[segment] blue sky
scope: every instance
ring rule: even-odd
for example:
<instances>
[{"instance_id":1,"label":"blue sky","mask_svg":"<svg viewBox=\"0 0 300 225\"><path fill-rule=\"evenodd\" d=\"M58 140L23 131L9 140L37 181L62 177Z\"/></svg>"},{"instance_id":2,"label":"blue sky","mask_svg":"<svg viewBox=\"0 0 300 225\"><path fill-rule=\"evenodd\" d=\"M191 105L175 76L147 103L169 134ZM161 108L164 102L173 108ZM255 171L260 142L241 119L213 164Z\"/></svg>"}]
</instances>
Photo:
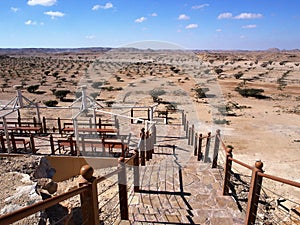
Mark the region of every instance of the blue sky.
<instances>
[{"instance_id":1,"label":"blue sky","mask_svg":"<svg viewBox=\"0 0 300 225\"><path fill-rule=\"evenodd\" d=\"M54 47L121 47L136 42L140 42L148 40L171 43L187 49L235 49L256 50L272 48L289 49L300 48L300 0L294 0L181 0L142 0L138 1L133 0L15 0L0 0L0 48Z\"/></svg>"}]
</instances>

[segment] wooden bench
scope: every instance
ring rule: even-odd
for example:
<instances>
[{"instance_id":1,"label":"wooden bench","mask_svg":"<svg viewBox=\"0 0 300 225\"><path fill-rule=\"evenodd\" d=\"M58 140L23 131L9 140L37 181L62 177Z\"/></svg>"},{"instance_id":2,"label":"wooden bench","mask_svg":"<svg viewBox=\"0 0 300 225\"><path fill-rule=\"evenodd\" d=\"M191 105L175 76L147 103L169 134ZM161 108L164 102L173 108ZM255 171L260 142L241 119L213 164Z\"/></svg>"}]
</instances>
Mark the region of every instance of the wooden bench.
<instances>
[{"instance_id":1,"label":"wooden bench","mask_svg":"<svg viewBox=\"0 0 300 225\"><path fill-rule=\"evenodd\" d=\"M31 146L30 141L23 138L12 138L14 139L9 139L12 145L13 149L16 153L17 149L17 147L15 146L19 145L23 145L26 152L27 152L28 148L31 149ZM0 135L0 139L1 147L3 152L6 152L6 149L5 144L7 140L7 139L2 136L3 135Z\"/></svg>"}]
</instances>

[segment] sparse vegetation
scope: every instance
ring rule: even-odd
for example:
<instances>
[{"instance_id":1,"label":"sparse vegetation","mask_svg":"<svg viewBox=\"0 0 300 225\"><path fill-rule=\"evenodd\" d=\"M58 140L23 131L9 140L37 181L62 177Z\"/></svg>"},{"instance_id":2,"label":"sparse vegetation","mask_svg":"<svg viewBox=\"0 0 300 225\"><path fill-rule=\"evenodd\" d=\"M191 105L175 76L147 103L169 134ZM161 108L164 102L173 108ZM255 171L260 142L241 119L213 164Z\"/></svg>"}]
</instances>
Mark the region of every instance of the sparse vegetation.
<instances>
[{"instance_id":1,"label":"sparse vegetation","mask_svg":"<svg viewBox=\"0 0 300 225\"><path fill-rule=\"evenodd\" d=\"M27 87L27 91L30 93L35 93L35 91L37 91L40 85L38 84L34 85L31 85Z\"/></svg>"},{"instance_id":2,"label":"sparse vegetation","mask_svg":"<svg viewBox=\"0 0 300 225\"><path fill-rule=\"evenodd\" d=\"M268 97L265 96L261 94L265 91L263 89L251 88L243 88L237 87L235 90L244 97L254 97L259 99L266 98Z\"/></svg>"}]
</instances>

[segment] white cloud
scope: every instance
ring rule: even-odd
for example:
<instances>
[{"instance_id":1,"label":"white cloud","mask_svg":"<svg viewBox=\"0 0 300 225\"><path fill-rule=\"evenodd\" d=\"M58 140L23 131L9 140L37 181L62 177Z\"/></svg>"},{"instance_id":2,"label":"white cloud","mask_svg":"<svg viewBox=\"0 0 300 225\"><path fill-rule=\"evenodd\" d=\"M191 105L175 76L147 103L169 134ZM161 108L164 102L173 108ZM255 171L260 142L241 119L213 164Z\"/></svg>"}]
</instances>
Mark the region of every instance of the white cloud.
<instances>
[{"instance_id":1,"label":"white cloud","mask_svg":"<svg viewBox=\"0 0 300 225\"><path fill-rule=\"evenodd\" d=\"M36 22L31 20L27 20L25 23L25 25L36 25L37 23Z\"/></svg>"},{"instance_id":2,"label":"white cloud","mask_svg":"<svg viewBox=\"0 0 300 225\"><path fill-rule=\"evenodd\" d=\"M98 10L99 8L100 10L100 5L94 5L92 9L94 11Z\"/></svg>"},{"instance_id":3,"label":"white cloud","mask_svg":"<svg viewBox=\"0 0 300 225\"><path fill-rule=\"evenodd\" d=\"M19 8L11 7L11 9L10 7L11 11L15 12L19 11Z\"/></svg>"},{"instance_id":4,"label":"white cloud","mask_svg":"<svg viewBox=\"0 0 300 225\"><path fill-rule=\"evenodd\" d=\"M246 36L242 35L239 37L242 39L246 38Z\"/></svg>"},{"instance_id":5,"label":"white cloud","mask_svg":"<svg viewBox=\"0 0 300 225\"><path fill-rule=\"evenodd\" d=\"M47 6L51 6L55 4L56 2L56 0L29 0L27 3L28 5L33 6L38 5Z\"/></svg>"},{"instance_id":6,"label":"white cloud","mask_svg":"<svg viewBox=\"0 0 300 225\"><path fill-rule=\"evenodd\" d=\"M198 24L190 24L185 27L187 29L193 29L198 28Z\"/></svg>"},{"instance_id":7,"label":"white cloud","mask_svg":"<svg viewBox=\"0 0 300 225\"><path fill-rule=\"evenodd\" d=\"M150 15L153 17L159 16L157 14L157 13L155 13L155 12Z\"/></svg>"},{"instance_id":8,"label":"white cloud","mask_svg":"<svg viewBox=\"0 0 300 225\"><path fill-rule=\"evenodd\" d=\"M180 14L182 15L179 15L178 20L186 20L190 19L190 17L184 14Z\"/></svg>"},{"instance_id":9,"label":"white cloud","mask_svg":"<svg viewBox=\"0 0 300 225\"><path fill-rule=\"evenodd\" d=\"M262 14L248 13L242 13L234 17L236 19L258 19L263 17L263 16Z\"/></svg>"},{"instance_id":10,"label":"white cloud","mask_svg":"<svg viewBox=\"0 0 300 225\"><path fill-rule=\"evenodd\" d=\"M221 19L229 19L233 17L232 13L226 12L227 13L223 13L219 14L220 15L216 18Z\"/></svg>"},{"instance_id":11,"label":"white cloud","mask_svg":"<svg viewBox=\"0 0 300 225\"><path fill-rule=\"evenodd\" d=\"M56 17L63 17L65 14L61 12L57 11L47 11L49 12L44 12L45 15L51 16L52 20L53 19Z\"/></svg>"},{"instance_id":12,"label":"white cloud","mask_svg":"<svg viewBox=\"0 0 300 225\"><path fill-rule=\"evenodd\" d=\"M259 19L263 17L263 15L259 13L242 13L236 16L233 16L232 13L226 12L227 13L223 13L219 14L218 19Z\"/></svg>"},{"instance_id":13,"label":"white cloud","mask_svg":"<svg viewBox=\"0 0 300 225\"><path fill-rule=\"evenodd\" d=\"M258 26L254 24L252 24L243 26L241 27L245 29L250 29L255 28Z\"/></svg>"},{"instance_id":14,"label":"white cloud","mask_svg":"<svg viewBox=\"0 0 300 225\"><path fill-rule=\"evenodd\" d=\"M198 5L192 6L192 9L200 9L206 7L210 6L208 5L210 4L200 4L202 5Z\"/></svg>"},{"instance_id":15,"label":"white cloud","mask_svg":"<svg viewBox=\"0 0 300 225\"><path fill-rule=\"evenodd\" d=\"M222 32L222 29L216 29L216 32Z\"/></svg>"},{"instance_id":16,"label":"white cloud","mask_svg":"<svg viewBox=\"0 0 300 225\"><path fill-rule=\"evenodd\" d=\"M140 23L144 22L147 18L145 17L141 17L135 20L136 23Z\"/></svg>"},{"instance_id":17,"label":"white cloud","mask_svg":"<svg viewBox=\"0 0 300 225\"><path fill-rule=\"evenodd\" d=\"M104 5L94 5L92 9L94 11L101 9L108 9L113 8L113 4L110 2L108 2Z\"/></svg>"}]
</instances>

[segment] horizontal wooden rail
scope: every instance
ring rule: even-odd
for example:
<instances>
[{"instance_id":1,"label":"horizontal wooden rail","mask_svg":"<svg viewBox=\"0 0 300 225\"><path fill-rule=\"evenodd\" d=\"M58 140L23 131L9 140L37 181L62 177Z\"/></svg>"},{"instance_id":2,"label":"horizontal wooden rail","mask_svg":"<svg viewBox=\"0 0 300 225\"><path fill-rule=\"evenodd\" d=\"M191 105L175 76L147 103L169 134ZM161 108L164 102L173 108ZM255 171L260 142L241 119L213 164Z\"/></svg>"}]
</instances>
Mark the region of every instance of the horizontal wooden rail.
<instances>
[{"instance_id":1,"label":"horizontal wooden rail","mask_svg":"<svg viewBox=\"0 0 300 225\"><path fill-rule=\"evenodd\" d=\"M55 205L63 201L87 191L87 186L84 186L77 188L70 191L53 197L26 207L20 209L11 213L6 214L0 217L0 224L10 224L27 217L33 214L50 207Z\"/></svg>"},{"instance_id":2,"label":"horizontal wooden rail","mask_svg":"<svg viewBox=\"0 0 300 225\"><path fill-rule=\"evenodd\" d=\"M289 185L299 188L300 188L300 183L295 181L292 181L287 179L281 178L276 176L263 173L259 172L258 173L259 176L267 178L272 180L275 181Z\"/></svg>"},{"instance_id":3,"label":"horizontal wooden rail","mask_svg":"<svg viewBox=\"0 0 300 225\"><path fill-rule=\"evenodd\" d=\"M238 160L231 157L228 157L228 159L238 164L251 170L253 170L253 167L249 165Z\"/></svg>"}]
</instances>

